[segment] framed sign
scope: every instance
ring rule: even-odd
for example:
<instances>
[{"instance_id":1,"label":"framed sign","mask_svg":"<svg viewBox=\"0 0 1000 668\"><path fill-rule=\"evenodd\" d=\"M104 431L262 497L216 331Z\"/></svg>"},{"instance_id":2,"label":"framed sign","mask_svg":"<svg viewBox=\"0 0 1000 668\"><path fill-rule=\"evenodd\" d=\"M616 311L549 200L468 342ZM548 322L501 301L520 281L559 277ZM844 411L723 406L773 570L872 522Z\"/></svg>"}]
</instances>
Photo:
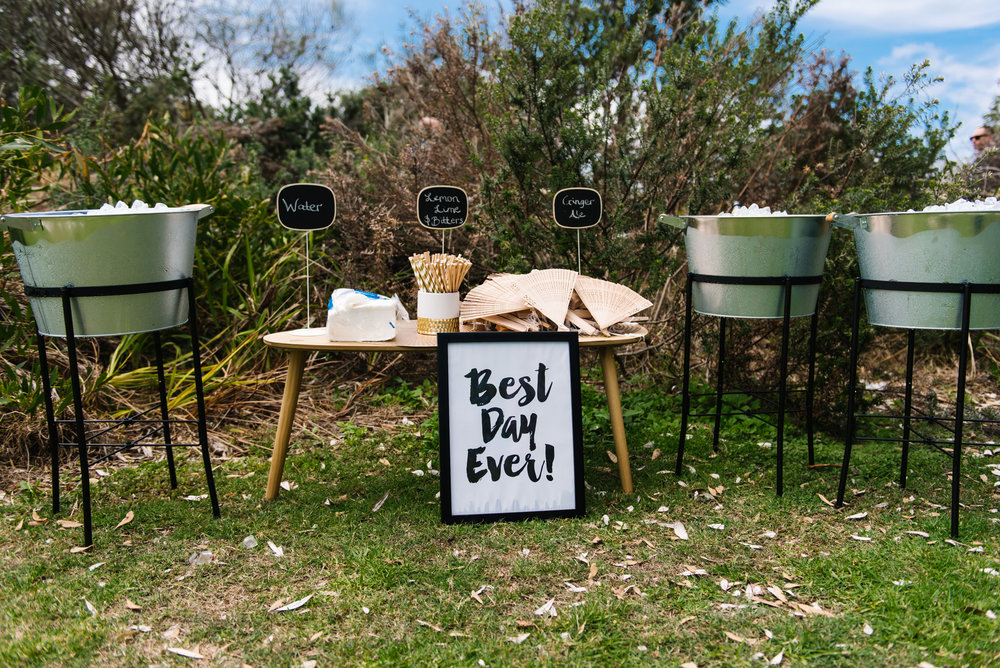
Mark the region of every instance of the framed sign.
<instances>
[{"instance_id":1,"label":"framed sign","mask_svg":"<svg viewBox=\"0 0 1000 668\"><path fill-rule=\"evenodd\" d=\"M584 514L584 492L577 332L482 332L474 333L438 333L440 459L442 522L449 523L524 519L534 517L576 517Z\"/></svg>"},{"instance_id":2,"label":"framed sign","mask_svg":"<svg viewBox=\"0 0 1000 668\"><path fill-rule=\"evenodd\" d=\"M566 228L577 229L588 228L596 225L601 221L603 207L602 199L599 192L591 188L566 188L557 192L553 199L553 216L558 226Z\"/></svg>"},{"instance_id":3,"label":"framed sign","mask_svg":"<svg viewBox=\"0 0 1000 668\"><path fill-rule=\"evenodd\" d=\"M282 226L292 230L309 231L325 229L332 224L336 215L336 203L333 191L328 187L320 184L304 183L287 184L278 191L276 205L278 219Z\"/></svg>"},{"instance_id":4,"label":"framed sign","mask_svg":"<svg viewBox=\"0 0 1000 668\"><path fill-rule=\"evenodd\" d=\"M426 228L443 230L461 227L466 222L468 215L468 197L466 192L459 187L442 185L424 187L419 193L417 199L417 213L420 224Z\"/></svg>"}]
</instances>

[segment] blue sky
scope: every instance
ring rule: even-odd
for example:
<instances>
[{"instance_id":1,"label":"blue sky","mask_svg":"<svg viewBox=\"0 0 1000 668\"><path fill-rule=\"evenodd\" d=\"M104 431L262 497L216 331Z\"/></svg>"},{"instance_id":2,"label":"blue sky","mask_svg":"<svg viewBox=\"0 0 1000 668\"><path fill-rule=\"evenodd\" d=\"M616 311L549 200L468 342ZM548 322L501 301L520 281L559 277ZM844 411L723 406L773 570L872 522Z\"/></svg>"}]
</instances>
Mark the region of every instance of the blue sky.
<instances>
[{"instance_id":1,"label":"blue sky","mask_svg":"<svg viewBox=\"0 0 1000 668\"><path fill-rule=\"evenodd\" d=\"M800 28L815 48L824 48L835 54L846 52L859 72L870 65L878 76L891 76L898 80L916 63L929 59L931 73L945 80L925 91L927 95L940 100L942 109L949 110L953 119L963 124L947 152L952 159L966 160L972 153L969 137L1000 90L1000 2L993 0L823 0L807 15ZM342 85L359 85L381 61L373 61L365 55L379 52L384 44L397 53L413 26L409 11L426 20L448 7L453 13L463 3L437 0L411 0L407 2L388 2L384 0L343 0L357 32L352 36L350 54L341 67ZM745 23L757 12L770 5L769 0L731 0L719 12L723 18L737 17ZM483 3L488 7L496 7L496 0Z\"/></svg>"}]
</instances>

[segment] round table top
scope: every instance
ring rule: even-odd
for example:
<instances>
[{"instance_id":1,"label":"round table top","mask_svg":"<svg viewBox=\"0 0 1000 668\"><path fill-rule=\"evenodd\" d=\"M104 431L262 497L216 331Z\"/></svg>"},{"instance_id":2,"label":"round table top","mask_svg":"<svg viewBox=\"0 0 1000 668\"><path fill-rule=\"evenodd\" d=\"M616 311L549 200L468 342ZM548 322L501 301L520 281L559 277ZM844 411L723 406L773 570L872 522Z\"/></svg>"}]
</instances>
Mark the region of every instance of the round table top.
<instances>
[{"instance_id":1,"label":"round table top","mask_svg":"<svg viewBox=\"0 0 1000 668\"><path fill-rule=\"evenodd\" d=\"M413 319L397 321L397 333L394 339L386 341L332 341L328 339L326 327L292 330L268 334L263 337L263 342L269 346L281 349L298 349L318 351L412 351L422 349L434 349L437 345L436 336L419 334L416 330L417 321ZM638 332L607 336L579 336L579 347L599 347L624 345L641 341L648 332L640 327Z\"/></svg>"}]
</instances>

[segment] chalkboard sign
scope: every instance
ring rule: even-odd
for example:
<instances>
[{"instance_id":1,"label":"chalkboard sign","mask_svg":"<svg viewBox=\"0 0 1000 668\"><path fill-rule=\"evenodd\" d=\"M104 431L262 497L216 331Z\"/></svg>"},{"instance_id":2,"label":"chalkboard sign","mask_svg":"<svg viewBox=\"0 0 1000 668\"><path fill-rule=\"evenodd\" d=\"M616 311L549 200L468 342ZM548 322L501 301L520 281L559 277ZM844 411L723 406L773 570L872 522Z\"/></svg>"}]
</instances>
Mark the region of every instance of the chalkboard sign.
<instances>
[{"instance_id":1,"label":"chalkboard sign","mask_svg":"<svg viewBox=\"0 0 1000 668\"><path fill-rule=\"evenodd\" d=\"M332 224L336 215L336 202L333 190L324 185L307 183L286 184L279 190L276 203L278 219L282 226L292 230L308 231L325 229Z\"/></svg>"},{"instance_id":2,"label":"chalkboard sign","mask_svg":"<svg viewBox=\"0 0 1000 668\"><path fill-rule=\"evenodd\" d=\"M442 185L424 187L417 196L417 213L420 224L426 228L443 230L461 227L466 221L468 214L468 197L465 191L459 187Z\"/></svg>"},{"instance_id":3,"label":"chalkboard sign","mask_svg":"<svg viewBox=\"0 0 1000 668\"><path fill-rule=\"evenodd\" d=\"M584 495L578 350L577 332L480 332L476 333L438 333L440 456L442 521L448 523L524 519L530 517L576 517L584 514Z\"/></svg>"},{"instance_id":4,"label":"chalkboard sign","mask_svg":"<svg viewBox=\"0 0 1000 668\"><path fill-rule=\"evenodd\" d=\"M566 188L557 192L553 199L553 215L556 222L560 227L575 229L589 228L598 224L602 216L602 200L600 195L596 190L589 188Z\"/></svg>"}]
</instances>

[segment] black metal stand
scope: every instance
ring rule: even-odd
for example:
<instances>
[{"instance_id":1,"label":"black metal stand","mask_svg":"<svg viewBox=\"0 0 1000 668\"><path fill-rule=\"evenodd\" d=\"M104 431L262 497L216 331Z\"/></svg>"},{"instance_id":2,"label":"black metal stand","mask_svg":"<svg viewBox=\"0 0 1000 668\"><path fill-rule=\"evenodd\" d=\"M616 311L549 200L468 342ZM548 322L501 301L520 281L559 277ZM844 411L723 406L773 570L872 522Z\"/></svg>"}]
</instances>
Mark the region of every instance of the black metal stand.
<instances>
[{"instance_id":1,"label":"black metal stand","mask_svg":"<svg viewBox=\"0 0 1000 668\"><path fill-rule=\"evenodd\" d=\"M850 378L848 392L848 418L842 467L840 474L836 507L843 506L852 446L855 441L897 442L902 444L900 487L905 489L910 442L914 440L924 443L951 457L952 462L951 519L951 537L958 537L961 457L964 425L968 423L983 424L1000 424L998 420L965 418L965 394L972 298L972 294L1000 294L1000 284L938 283L883 281L857 278L855 282L854 307L850 361ZM962 298L955 411L953 418L930 415L914 408L912 400L915 330L907 328L907 350L903 415L856 414L858 347L862 289L940 293L948 292L961 294ZM902 418L902 439L856 436L859 420L879 420L898 421ZM947 440L940 440L921 432L913 423L942 428L952 436ZM969 441L965 445L987 445L989 444ZM951 445L950 452L941 446Z\"/></svg>"},{"instance_id":2,"label":"black metal stand","mask_svg":"<svg viewBox=\"0 0 1000 668\"><path fill-rule=\"evenodd\" d=\"M77 447L80 459L84 534L84 545L93 545L89 471L91 467L121 452L137 446L165 446L171 486L176 489L177 483L173 454L173 447L200 447L214 516L221 517L209 453L193 279L189 278L162 282L115 286L46 288L25 286L25 294L30 297L61 298L64 315L74 414L72 419L56 419L52 397L45 338L36 328L50 444L54 514L60 511L59 467L58 456L60 446ZM151 419L149 415L155 408L116 420L88 420L84 418L82 391L80 380L72 313L72 299L139 294L186 288L188 297L190 338L192 347L192 362L198 415L196 420L169 419L162 352L159 331L153 332L156 351L159 403L159 419ZM180 424L197 425L198 443L173 443L170 426ZM117 431L132 430L123 443L100 443L102 436ZM68 442L60 441L59 425L73 425L77 440ZM88 448L108 448L115 449L92 461L88 456ZM148 440L159 434L163 442L153 443Z\"/></svg>"},{"instance_id":3,"label":"black metal stand","mask_svg":"<svg viewBox=\"0 0 1000 668\"><path fill-rule=\"evenodd\" d=\"M684 336L682 395L682 416L675 474L681 475L686 436L689 418L714 416L713 452L717 452L722 415L746 415L759 419L776 427L776 492L779 497L783 494L783 442L785 418L788 413L806 412L809 466L814 464L813 408L817 322L816 312L811 317L808 351L808 376L805 388L790 390L787 385L792 286L820 284L822 276L794 277L734 277L689 273L687 279ZM783 286L785 292L780 355L780 376L778 389L769 391L745 390L726 390L724 382L726 317L719 317L719 349L716 373L716 387L713 393L690 394L690 358L692 319L692 292L694 282L739 285ZM728 395L752 396L770 405L772 409L750 409L745 405L731 406L736 410L723 413L724 398ZM715 396L715 409L713 413L691 413L690 400L692 396ZM787 403L788 394L804 394L805 406L801 409L789 409ZM777 422L770 422L766 416L777 415ZM777 394L777 403L769 397Z\"/></svg>"}]
</instances>

